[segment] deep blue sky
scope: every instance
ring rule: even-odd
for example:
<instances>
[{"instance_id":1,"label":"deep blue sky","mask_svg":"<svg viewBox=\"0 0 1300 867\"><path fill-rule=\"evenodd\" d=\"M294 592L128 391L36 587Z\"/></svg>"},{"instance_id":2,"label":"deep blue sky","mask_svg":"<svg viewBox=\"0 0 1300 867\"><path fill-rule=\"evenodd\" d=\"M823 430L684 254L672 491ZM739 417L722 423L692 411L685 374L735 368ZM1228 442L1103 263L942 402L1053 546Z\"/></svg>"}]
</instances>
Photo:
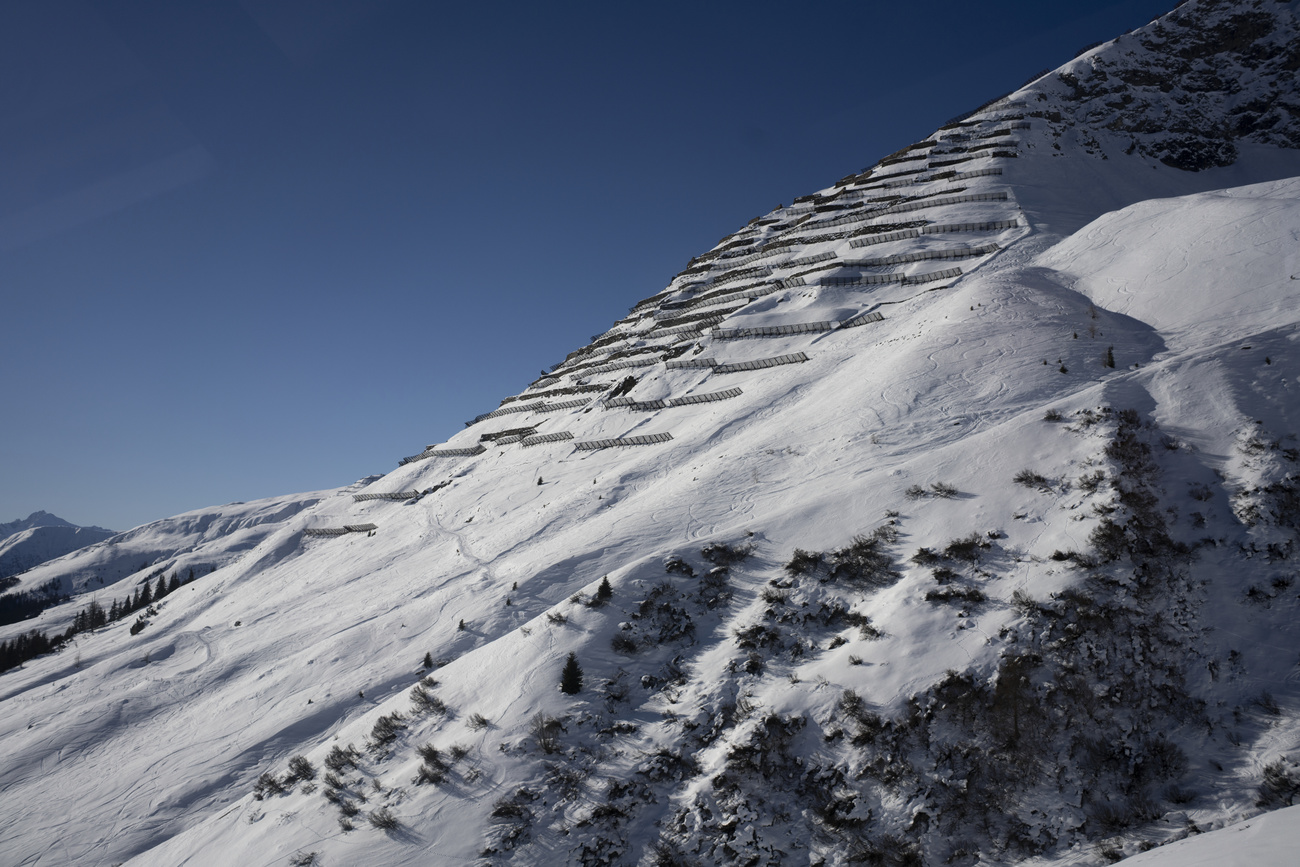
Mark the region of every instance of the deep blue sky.
<instances>
[{"instance_id":1,"label":"deep blue sky","mask_svg":"<svg viewBox=\"0 0 1300 867\"><path fill-rule=\"evenodd\" d=\"M201 506L347 484L449 436L664 286L687 261L753 217L859 169L1094 43L1167 12L1173 0L1070 3L998 2L500 3L438 3L415 0L35 0L0 5L0 407L0 523L43 508L77 523L120 529Z\"/></svg>"}]
</instances>

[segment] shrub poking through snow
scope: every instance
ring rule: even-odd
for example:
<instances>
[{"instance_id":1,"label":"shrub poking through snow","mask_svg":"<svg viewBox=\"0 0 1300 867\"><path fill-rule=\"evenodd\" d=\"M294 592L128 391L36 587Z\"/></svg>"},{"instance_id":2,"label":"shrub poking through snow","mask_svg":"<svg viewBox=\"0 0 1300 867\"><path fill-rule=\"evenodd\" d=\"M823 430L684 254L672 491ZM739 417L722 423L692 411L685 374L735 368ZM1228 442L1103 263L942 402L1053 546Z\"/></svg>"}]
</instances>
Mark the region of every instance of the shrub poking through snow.
<instances>
[{"instance_id":1,"label":"shrub poking through snow","mask_svg":"<svg viewBox=\"0 0 1300 867\"><path fill-rule=\"evenodd\" d=\"M255 784L253 792L255 800L263 800L266 795L276 795L283 794L286 790L286 788L279 778L270 772L266 772L261 775Z\"/></svg>"},{"instance_id":2,"label":"shrub poking through snow","mask_svg":"<svg viewBox=\"0 0 1300 867\"><path fill-rule=\"evenodd\" d=\"M394 742L406 727L405 717L396 711L378 718L372 728L370 739L372 748L380 749Z\"/></svg>"},{"instance_id":3,"label":"shrub poking through snow","mask_svg":"<svg viewBox=\"0 0 1300 867\"><path fill-rule=\"evenodd\" d=\"M701 549L701 554L705 560L718 567L728 567L745 559L751 554L753 548L749 545L732 546L725 543L713 543Z\"/></svg>"},{"instance_id":4,"label":"shrub poking through snow","mask_svg":"<svg viewBox=\"0 0 1300 867\"><path fill-rule=\"evenodd\" d=\"M676 573L685 575L688 577L695 577L695 572L693 568L680 557L672 557L665 562L665 570L669 573Z\"/></svg>"},{"instance_id":5,"label":"shrub poking through snow","mask_svg":"<svg viewBox=\"0 0 1300 867\"><path fill-rule=\"evenodd\" d=\"M530 726L530 732L536 744L543 753L552 754L559 752L561 746L559 736L564 730L562 723L557 719L539 711L532 719Z\"/></svg>"},{"instance_id":6,"label":"shrub poking through snow","mask_svg":"<svg viewBox=\"0 0 1300 867\"><path fill-rule=\"evenodd\" d=\"M417 685L409 692L416 713L430 713L442 715L447 713L447 706L442 700L430 693L428 689L422 685Z\"/></svg>"},{"instance_id":7,"label":"shrub poking through snow","mask_svg":"<svg viewBox=\"0 0 1300 867\"><path fill-rule=\"evenodd\" d=\"M1264 767L1257 805L1261 807L1274 808L1293 805L1300 794L1300 767L1288 763L1282 759L1277 759Z\"/></svg>"},{"instance_id":8,"label":"shrub poking through snow","mask_svg":"<svg viewBox=\"0 0 1300 867\"><path fill-rule=\"evenodd\" d=\"M961 539L952 540L944 550L944 556L951 559L962 560L969 562L975 562L979 560L982 550L991 547L989 543L977 534L972 534Z\"/></svg>"},{"instance_id":9,"label":"shrub poking through snow","mask_svg":"<svg viewBox=\"0 0 1300 867\"><path fill-rule=\"evenodd\" d=\"M297 755L290 759L288 766L289 770L289 774L286 778L286 783L291 783L297 781L309 781L315 779L317 773L315 768L305 756Z\"/></svg>"},{"instance_id":10,"label":"shrub poking through snow","mask_svg":"<svg viewBox=\"0 0 1300 867\"><path fill-rule=\"evenodd\" d=\"M900 576L892 568L892 558L879 548L882 538L888 537L892 528L883 528L870 535L857 535L847 547L832 552L829 559L831 567L830 574L832 578L877 587L889 586Z\"/></svg>"},{"instance_id":11,"label":"shrub poking through snow","mask_svg":"<svg viewBox=\"0 0 1300 867\"><path fill-rule=\"evenodd\" d=\"M387 807L381 807L372 811L368 816L368 820L373 827L383 830L392 830L398 828L400 823L394 814Z\"/></svg>"},{"instance_id":12,"label":"shrub poking through snow","mask_svg":"<svg viewBox=\"0 0 1300 867\"><path fill-rule=\"evenodd\" d=\"M1041 489L1049 487L1050 484L1048 479L1035 471L1028 469L1023 469L1014 476L1014 481L1022 486Z\"/></svg>"},{"instance_id":13,"label":"shrub poking through snow","mask_svg":"<svg viewBox=\"0 0 1300 867\"><path fill-rule=\"evenodd\" d=\"M416 750L422 759L422 763L417 771L416 784L424 783L439 784L445 779L448 767L437 748L430 744L424 744Z\"/></svg>"},{"instance_id":14,"label":"shrub poking through snow","mask_svg":"<svg viewBox=\"0 0 1300 867\"><path fill-rule=\"evenodd\" d=\"M791 559L784 567L786 572L794 576L810 574L822 565L824 560L824 555L819 552L812 552L797 548L793 552Z\"/></svg>"},{"instance_id":15,"label":"shrub poking through snow","mask_svg":"<svg viewBox=\"0 0 1300 867\"><path fill-rule=\"evenodd\" d=\"M963 586L947 586L940 589L929 590L925 595L925 599L930 602L963 603L969 605L974 605L986 601L987 597L981 590L975 587Z\"/></svg>"},{"instance_id":16,"label":"shrub poking through snow","mask_svg":"<svg viewBox=\"0 0 1300 867\"><path fill-rule=\"evenodd\" d=\"M335 773L341 773L347 769L357 767L356 760L359 754L350 743L345 749L336 745L331 748L324 761L326 768Z\"/></svg>"}]
</instances>

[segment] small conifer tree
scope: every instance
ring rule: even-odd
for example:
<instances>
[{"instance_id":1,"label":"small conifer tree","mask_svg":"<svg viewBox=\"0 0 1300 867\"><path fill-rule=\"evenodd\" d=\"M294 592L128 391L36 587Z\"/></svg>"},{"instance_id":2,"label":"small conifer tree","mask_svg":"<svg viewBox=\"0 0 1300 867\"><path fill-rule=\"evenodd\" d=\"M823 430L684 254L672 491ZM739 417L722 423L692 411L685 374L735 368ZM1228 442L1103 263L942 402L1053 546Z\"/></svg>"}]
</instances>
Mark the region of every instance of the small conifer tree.
<instances>
[{"instance_id":1,"label":"small conifer tree","mask_svg":"<svg viewBox=\"0 0 1300 867\"><path fill-rule=\"evenodd\" d=\"M608 601L612 596L612 587L606 575L596 590L596 599L603 601Z\"/></svg>"},{"instance_id":2,"label":"small conifer tree","mask_svg":"<svg viewBox=\"0 0 1300 867\"><path fill-rule=\"evenodd\" d=\"M433 668L433 660L430 652L426 652L423 661L423 666L425 669L429 669Z\"/></svg>"},{"instance_id":3,"label":"small conifer tree","mask_svg":"<svg viewBox=\"0 0 1300 867\"><path fill-rule=\"evenodd\" d=\"M583 674L574 652L570 652L561 674L560 689L567 694L576 694L582 690L582 682Z\"/></svg>"},{"instance_id":4,"label":"small conifer tree","mask_svg":"<svg viewBox=\"0 0 1300 867\"><path fill-rule=\"evenodd\" d=\"M1109 346L1107 350L1104 363L1107 368L1115 368L1115 361L1113 353L1113 346Z\"/></svg>"}]
</instances>

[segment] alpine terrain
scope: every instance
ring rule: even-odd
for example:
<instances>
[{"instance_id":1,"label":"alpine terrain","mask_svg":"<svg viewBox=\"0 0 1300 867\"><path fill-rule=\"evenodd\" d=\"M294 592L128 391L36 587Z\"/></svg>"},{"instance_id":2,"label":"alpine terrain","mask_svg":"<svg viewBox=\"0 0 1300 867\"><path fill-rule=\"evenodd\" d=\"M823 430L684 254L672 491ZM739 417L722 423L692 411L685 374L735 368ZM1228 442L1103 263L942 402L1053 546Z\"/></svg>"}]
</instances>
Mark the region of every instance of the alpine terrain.
<instances>
[{"instance_id":1,"label":"alpine terrain","mask_svg":"<svg viewBox=\"0 0 1300 867\"><path fill-rule=\"evenodd\" d=\"M758 217L695 258L658 293L447 441L413 449L392 471L343 488L198 510L121 534L27 571L10 594L53 583L72 598L0 628L0 860L6 864L961 865L1295 863L1300 815L1300 779L1300 2L1190 0L1165 16L1101 45L864 170Z\"/></svg>"},{"instance_id":2,"label":"alpine terrain","mask_svg":"<svg viewBox=\"0 0 1300 867\"><path fill-rule=\"evenodd\" d=\"M37 511L22 519L0 525L0 583L14 575L54 558L115 535L113 531L98 527L80 527L47 512Z\"/></svg>"}]
</instances>

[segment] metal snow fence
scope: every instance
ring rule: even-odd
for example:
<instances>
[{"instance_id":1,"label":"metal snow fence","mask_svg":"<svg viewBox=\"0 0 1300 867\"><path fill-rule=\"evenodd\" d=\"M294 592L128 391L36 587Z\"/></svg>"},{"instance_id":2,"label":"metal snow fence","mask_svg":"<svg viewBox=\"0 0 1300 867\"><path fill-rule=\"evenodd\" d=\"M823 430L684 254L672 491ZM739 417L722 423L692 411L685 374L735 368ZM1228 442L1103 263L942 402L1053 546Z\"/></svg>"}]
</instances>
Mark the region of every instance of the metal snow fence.
<instances>
[{"instance_id":1,"label":"metal snow fence","mask_svg":"<svg viewBox=\"0 0 1300 867\"><path fill-rule=\"evenodd\" d=\"M487 450L482 444L477 444L472 447L466 447L446 449L439 449L435 446L428 446L422 456L427 458L440 457L469 456L481 454Z\"/></svg>"},{"instance_id":2,"label":"metal snow fence","mask_svg":"<svg viewBox=\"0 0 1300 867\"><path fill-rule=\"evenodd\" d=\"M306 528L303 532L305 536L342 536L350 533L363 532L368 532L377 529L377 525L370 523L365 524L347 525L340 528Z\"/></svg>"},{"instance_id":3,"label":"metal snow fence","mask_svg":"<svg viewBox=\"0 0 1300 867\"><path fill-rule=\"evenodd\" d=\"M538 388L545 388L555 384L561 381L561 377L545 377L533 383L529 386L529 389Z\"/></svg>"},{"instance_id":4,"label":"metal snow fence","mask_svg":"<svg viewBox=\"0 0 1300 867\"><path fill-rule=\"evenodd\" d=\"M752 337L777 336L792 334L822 332L832 330L835 326L833 322L825 321L804 323L775 326L769 326L729 329L715 329L712 333L715 339L734 339Z\"/></svg>"},{"instance_id":5,"label":"metal snow fence","mask_svg":"<svg viewBox=\"0 0 1300 867\"><path fill-rule=\"evenodd\" d=\"M549 391L544 391L523 395L510 396L503 399L500 405L505 406L523 400L533 400L550 397L557 397L563 395L588 393L603 391L613 383L600 383L598 384L587 384L567 386Z\"/></svg>"},{"instance_id":6,"label":"metal snow fence","mask_svg":"<svg viewBox=\"0 0 1300 867\"><path fill-rule=\"evenodd\" d=\"M919 228L920 234L937 234L959 232L982 231L999 231L1010 228L1017 228L1021 226L1017 219L1010 220L929 225Z\"/></svg>"},{"instance_id":7,"label":"metal snow fence","mask_svg":"<svg viewBox=\"0 0 1300 867\"><path fill-rule=\"evenodd\" d=\"M919 174L927 170L924 168L899 172L895 172L887 175L883 175L872 177L871 180L874 183L887 183L899 178Z\"/></svg>"},{"instance_id":8,"label":"metal snow fence","mask_svg":"<svg viewBox=\"0 0 1300 867\"><path fill-rule=\"evenodd\" d=\"M519 442L524 437L519 434L511 434L509 435L501 436L493 441L495 445L507 445Z\"/></svg>"},{"instance_id":9,"label":"metal snow fence","mask_svg":"<svg viewBox=\"0 0 1300 867\"><path fill-rule=\"evenodd\" d=\"M874 267L938 259L955 259L976 257L999 251L1001 246L995 244L989 244L977 247L964 247L935 250L925 250L869 259L853 260L845 260L842 264L846 267Z\"/></svg>"},{"instance_id":10,"label":"metal snow fence","mask_svg":"<svg viewBox=\"0 0 1300 867\"><path fill-rule=\"evenodd\" d=\"M906 229L867 237L850 240L850 247L858 248L880 244L898 240L903 240L918 237L920 233L917 229Z\"/></svg>"},{"instance_id":11,"label":"metal snow fence","mask_svg":"<svg viewBox=\"0 0 1300 867\"><path fill-rule=\"evenodd\" d=\"M593 375L620 369L648 366L656 364L661 358L657 355L648 357L629 359L609 363L585 370L585 374Z\"/></svg>"},{"instance_id":12,"label":"metal snow fence","mask_svg":"<svg viewBox=\"0 0 1300 867\"><path fill-rule=\"evenodd\" d=\"M806 362L810 359L803 351L759 360L718 365L714 368L714 372L719 374L764 369L781 365Z\"/></svg>"},{"instance_id":13,"label":"metal snow fence","mask_svg":"<svg viewBox=\"0 0 1300 867\"><path fill-rule=\"evenodd\" d=\"M961 156L951 160L936 161L929 164L928 168L932 170L959 164L971 161L978 157L968 156Z\"/></svg>"},{"instance_id":14,"label":"metal snow fence","mask_svg":"<svg viewBox=\"0 0 1300 867\"><path fill-rule=\"evenodd\" d=\"M856 327L874 322L883 321L883 315L877 311L862 314L840 322L838 327L843 328Z\"/></svg>"},{"instance_id":15,"label":"metal snow fence","mask_svg":"<svg viewBox=\"0 0 1300 867\"><path fill-rule=\"evenodd\" d=\"M578 450L596 450L605 448L655 444L670 441L674 437L669 433L663 433L587 441L575 442L574 447Z\"/></svg>"},{"instance_id":16,"label":"metal snow fence","mask_svg":"<svg viewBox=\"0 0 1300 867\"><path fill-rule=\"evenodd\" d=\"M837 226L857 223L884 212L888 208L869 208L857 212L851 215L804 224L801 228L814 231Z\"/></svg>"},{"instance_id":17,"label":"metal snow fence","mask_svg":"<svg viewBox=\"0 0 1300 867\"><path fill-rule=\"evenodd\" d=\"M627 409L645 411L650 411L664 408L668 405L666 401L660 400L640 401L632 398L624 397L610 399L604 403L604 409Z\"/></svg>"},{"instance_id":18,"label":"metal snow fence","mask_svg":"<svg viewBox=\"0 0 1300 867\"><path fill-rule=\"evenodd\" d=\"M713 285L719 285L737 280L759 277L766 277L771 276L771 270L766 267L761 267L757 268L744 268L727 272L713 280Z\"/></svg>"},{"instance_id":19,"label":"metal snow fence","mask_svg":"<svg viewBox=\"0 0 1300 867\"><path fill-rule=\"evenodd\" d=\"M976 177L985 176L999 176L1003 174L1003 169L997 166L992 168L980 169L959 173L953 177L953 180L963 180Z\"/></svg>"},{"instance_id":20,"label":"metal snow fence","mask_svg":"<svg viewBox=\"0 0 1300 867\"><path fill-rule=\"evenodd\" d=\"M537 408L538 413L547 413L582 407L590 403L590 399L576 400L550 404L544 404Z\"/></svg>"},{"instance_id":21,"label":"metal snow fence","mask_svg":"<svg viewBox=\"0 0 1300 867\"><path fill-rule=\"evenodd\" d=\"M834 252L825 252L819 254L795 259L781 264L776 267L795 267L813 264L830 260L837 258Z\"/></svg>"},{"instance_id":22,"label":"metal snow fence","mask_svg":"<svg viewBox=\"0 0 1300 867\"><path fill-rule=\"evenodd\" d=\"M365 493L353 495L354 502L358 502L376 500L407 500L416 498L422 495L420 491L398 491L400 492L376 493Z\"/></svg>"},{"instance_id":23,"label":"metal snow fence","mask_svg":"<svg viewBox=\"0 0 1300 867\"><path fill-rule=\"evenodd\" d=\"M629 308L629 312L633 313L648 307L653 306L664 299L670 292L664 291L642 300Z\"/></svg>"},{"instance_id":24,"label":"metal snow fence","mask_svg":"<svg viewBox=\"0 0 1300 867\"><path fill-rule=\"evenodd\" d=\"M901 230L880 235L855 239L850 242L850 247L859 248L899 240L914 238L920 235L966 232L999 231L1012 228L1020 228L1019 220L1012 219L1003 221L979 222L929 225L915 229Z\"/></svg>"},{"instance_id":25,"label":"metal snow fence","mask_svg":"<svg viewBox=\"0 0 1300 867\"><path fill-rule=\"evenodd\" d=\"M724 303L742 298L752 300L776 292L781 288L779 283L760 284L740 290L719 295L707 295L694 299L689 302L690 307Z\"/></svg>"},{"instance_id":26,"label":"metal snow fence","mask_svg":"<svg viewBox=\"0 0 1300 867\"><path fill-rule=\"evenodd\" d=\"M671 369L696 368L716 368L719 364L716 359L710 358L692 358L688 359L674 359L666 361L666 368Z\"/></svg>"},{"instance_id":27,"label":"metal snow fence","mask_svg":"<svg viewBox=\"0 0 1300 867\"><path fill-rule=\"evenodd\" d=\"M666 319L662 324L658 324L649 332L650 336L659 331L685 324L692 324L710 319L712 317L723 317L747 305L745 302L723 310L699 312L686 314L672 319ZM717 302L717 297L711 301Z\"/></svg>"},{"instance_id":28,"label":"metal snow fence","mask_svg":"<svg viewBox=\"0 0 1300 867\"><path fill-rule=\"evenodd\" d=\"M1008 199L1008 193L1004 191L991 193L977 193L952 196L943 196L925 200L901 203L887 208L882 213L896 213L913 211L928 208L968 202L995 201L1004 201Z\"/></svg>"},{"instance_id":29,"label":"metal snow fence","mask_svg":"<svg viewBox=\"0 0 1300 867\"><path fill-rule=\"evenodd\" d=\"M839 195L844 198L856 198L867 194L874 191L872 188L865 187L849 190L845 190ZM890 195L879 198L865 200L865 204L876 204L887 205L892 203L897 200L898 195Z\"/></svg>"},{"instance_id":30,"label":"metal snow fence","mask_svg":"<svg viewBox=\"0 0 1300 867\"><path fill-rule=\"evenodd\" d=\"M655 329L648 333L647 336L653 338L688 332L698 332L710 326L715 325L723 320L726 316L713 316L694 323L670 328L659 329Z\"/></svg>"},{"instance_id":31,"label":"metal snow fence","mask_svg":"<svg viewBox=\"0 0 1300 867\"><path fill-rule=\"evenodd\" d=\"M672 407L719 401L739 396L743 393L740 388L737 387L721 391L695 395L688 395L667 400L668 405Z\"/></svg>"},{"instance_id":32,"label":"metal snow fence","mask_svg":"<svg viewBox=\"0 0 1300 867\"><path fill-rule=\"evenodd\" d=\"M673 407L720 401L738 396L744 392L739 388L730 388L722 391L695 395L689 395L661 400L640 401L630 398L615 398L606 402L605 408L621 408L645 411L649 411Z\"/></svg>"},{"instance_id":33,"label":"metal snow fence","mask_svg":"<svg viewBox=\"0 0 1300 867\"><path fill-rule=\"evenodd\" d=\"M545 443L565 441L573 439L574 435L571 432L564 431L525 437L521 442L521 447L529 447Z\"/></svg>"},{"instance_id":34,"label":"metal snow fence","mask_svg":"<svg viewBox=\"0 0 1300 867\"><path fill-rule=\"evenodd\" d=\"M897 273L889 274L875 274L863 275L857 278L825 278L817 281L817 285L833 287L845 287L899 283L905 285L919 284L947 278L961 276L962 272L960 268L954 268L915 275L905 275Z\"/></svg>"},{"instance_id":35,"label":"metal snow fence","mask_svg":"<svg viewBox=\"0 0 1300 867\"><path fill-rule=\"evenodd\" d=\"M529 411L535 408L541 404L516 405L512 404L498 409L494 411L477 416L470 422L466 423L467 426L486 420L508 414Z\"/></svg>"}]
</instances>

